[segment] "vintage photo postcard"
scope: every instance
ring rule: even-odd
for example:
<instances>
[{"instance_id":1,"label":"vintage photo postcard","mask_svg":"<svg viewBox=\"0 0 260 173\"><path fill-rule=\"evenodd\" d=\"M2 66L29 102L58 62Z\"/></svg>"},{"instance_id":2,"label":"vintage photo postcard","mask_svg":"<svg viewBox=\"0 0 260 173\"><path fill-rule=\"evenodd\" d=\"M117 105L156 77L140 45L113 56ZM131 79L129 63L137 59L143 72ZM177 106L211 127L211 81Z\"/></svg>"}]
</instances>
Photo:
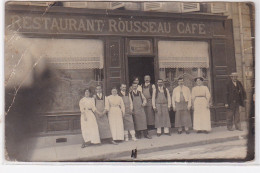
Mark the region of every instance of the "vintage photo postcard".
<instances>
[{"instance_id":1,"label":"vintage photo postcard","mask_svg":"<svg viewBox=\"0 0 260 173\"><path fill-rule=\"evenodd\" d=\"M255 7L253 2L176 1L33 1L6 1L5 6L5 40L4 44L5 100L5 162L107 162L111 161L124 162L241 162L253 161L255 157L255 124L254 120L255 72Z\"/></svg>"}]
</instances>

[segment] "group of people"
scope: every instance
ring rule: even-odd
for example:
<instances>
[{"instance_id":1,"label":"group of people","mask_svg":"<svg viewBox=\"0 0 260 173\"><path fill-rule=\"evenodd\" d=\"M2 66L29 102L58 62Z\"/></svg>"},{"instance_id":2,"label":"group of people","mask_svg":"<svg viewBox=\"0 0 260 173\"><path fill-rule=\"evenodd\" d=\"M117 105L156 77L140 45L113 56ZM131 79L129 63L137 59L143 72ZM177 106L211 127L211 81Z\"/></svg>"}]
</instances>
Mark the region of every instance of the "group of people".
<instances>
[{"instance_id":1,"label":"group of people","mask_svg":"<svg viewBox=\"0 0 260 173\"><path fill-rule=\"evenodd\" d=\"M165 135L171 136L170 130L171 126L169 112L172 107L175 112L175 127L178 128L178 134L182 133L184 128L185 133L189 135L192 124L190 109L193 109L193 129L199 133L209 133L211 130L210 109L210 100L211 96L208 87L203 85L203 77L196 77L194 80L197 85L190 90L188 87L184 85L184 79L180 77L178 80L178 86L174 88L171 96L169 91L163 84L163 79L158 79L156 85L150 83L151 79L149 75L144 76L145 83L139 86L139 79L135 78L128 92L126 84L121 84L119 93L116 87L112 88L110 96L104 96L101 85L98 85L95 90L95 93L92 97L90 89L85 89L85 97L81 99L79 103L81 114L81 128L84 141L81 148L83 148L91 144L99 144L101 141L106 140L111 143L117 145L119 141L128 141L130 136L133 141L144 137L149 139L153 138L148 134L148 129L156 128L157 134L158 137L162 135L162 130ZM228 117L228 130L232 130L232 116L235 117L235 127L239 130L241 130L240 121L237 117L238 112L236 107L239 107L240 103L234 105L233 100L241 96L242 91L244 93L243 87L239 81L234 82L232 78L234 88L228 86L229 91L232 92L232 98L226 99L229 101L225 106L230 109Z\"/></svg>"}]
</instances>

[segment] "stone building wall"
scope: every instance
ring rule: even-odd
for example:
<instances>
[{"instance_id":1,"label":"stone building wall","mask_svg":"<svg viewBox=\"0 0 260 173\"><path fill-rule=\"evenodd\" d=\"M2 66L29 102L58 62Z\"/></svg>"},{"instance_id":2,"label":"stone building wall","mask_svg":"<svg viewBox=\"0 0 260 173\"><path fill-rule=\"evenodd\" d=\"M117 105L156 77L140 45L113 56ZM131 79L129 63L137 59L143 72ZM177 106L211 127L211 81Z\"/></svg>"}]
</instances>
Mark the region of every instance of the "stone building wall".
<instances>
[{"instance_id":1,"label":"stone building wall","mask_svg":"<svg viewBox=\"0 0 260 173\"><path fill-rule=\"evenodd\" d=\"M239 79L245 87L247 94L247 105L245 109L241 109L242 119L249 115L251 106L252 97L254 90L254 50L253 46L254 37L252 37L252 27L254 32L254 9L250 10L250 4L244 3L229 3L229 18L231 18L233 22L234 42L235 50L236 64L236 68L239 75ZM250 13L253 13L253 15L250 16ZM250 21L253 20L253 23Z\"/></svg>"}]
</instances>

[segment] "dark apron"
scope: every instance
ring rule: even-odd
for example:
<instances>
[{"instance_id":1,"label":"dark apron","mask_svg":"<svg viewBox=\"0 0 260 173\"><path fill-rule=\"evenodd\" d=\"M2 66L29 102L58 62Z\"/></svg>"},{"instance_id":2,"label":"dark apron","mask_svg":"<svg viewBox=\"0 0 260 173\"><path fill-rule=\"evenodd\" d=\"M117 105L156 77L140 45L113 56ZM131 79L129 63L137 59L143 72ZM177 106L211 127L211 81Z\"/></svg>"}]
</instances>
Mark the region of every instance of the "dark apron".
<instances>
[{"instance_id":1,"label":"dark apron","mask_svg":"<svg viewBox=\"0 0 260 173\"><path fill-rule=\"evenodd\" d=\"M191 127L192 125L190 112L187 107L188 107L188 102L185 102L185 99L183 93L184 92L180 92L180 102L176 102L176 106L175 123L175 127L180 127L184 126L185 127Z\"/></svg>"},{"instance_id":2,"label":"dark apron","mask_svg":"<svg viewBox=\"0 0 260 173\"><path fill-rule=\"evenodd\" d=\"M99 130L100 136L101 139L112 138L112 135L110 129L108 118L106 114L105 115L101 115L95 114ZM103 112L105 107L104 100L102 99L103 100L99 99L94 100L96 101L96 108L99 112Z\"/></svg>"},{"instance_id":3,"label":"dark apron","mask_svg":"<svg viewBox=\"0 0 260 173\"><path fill-rule=\"evenodd\" d=\"M125 106L125 116L123 118L124 126L124 130L132 130L136 129L134 127L133 119L131 111L130 106L129 96L122 96L123 101Z\"/></svg>"},{"instance_id":4,"label":"dark apron","mask_svg":"<svg viewBox=\"0 0 260 173\"><path fill-rule=\"evenodd\" d=\"M141 105L142 105L142 100L140 95L134 96L136 95L132 94L133 95L133 99L134 117L133 115L134 120L135 130L139 131L140 130L146 130L147 128L147 124L146 115L144 109Z\"/></svg>"},{"instance_id":5,"label":"dark apron","mask_svg":"<svg viewBox=\"0 0 260 173\"><path fill-rule=\"evenodd\" d=\"M166 127L171 127L170 118L169 119L168 105L167 98L166 100L164 92L158 92L158 94L156 100L156 104L157 112L155 114L155 128Z\"/></svg>"},{"instance_id":6,"label":"dark apron","mask_svg":"<svg viewBox=\"0 0 260 173\"><path fill-rule=\"evenodd\" d=\"M147 103L145 107L144 108L147 119L147 124L150 125L154 125L155 121L155 117L154 112L152 105L152 97L150 93L149 87L145 88L143 88L143 93L146 99L147 99Z\"/></svg>"}]
</instances>

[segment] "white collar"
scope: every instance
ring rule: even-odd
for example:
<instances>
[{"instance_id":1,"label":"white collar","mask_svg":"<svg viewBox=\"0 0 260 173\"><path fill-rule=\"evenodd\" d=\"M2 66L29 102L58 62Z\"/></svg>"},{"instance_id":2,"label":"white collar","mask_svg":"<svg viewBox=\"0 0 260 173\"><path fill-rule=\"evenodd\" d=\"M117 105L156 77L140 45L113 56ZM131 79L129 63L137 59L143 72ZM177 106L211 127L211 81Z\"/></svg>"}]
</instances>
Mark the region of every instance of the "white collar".
<instances>
[{"instance_id":1,"label":"white collar","mask_svg":"<svg viewBox=\"0 0 260 173\"><path fill-rule=\"evenodd\" d=\"M149 83L145 83L145 87L146 86L150 85L150 81Z\"/></svg>"}]
</instances>

